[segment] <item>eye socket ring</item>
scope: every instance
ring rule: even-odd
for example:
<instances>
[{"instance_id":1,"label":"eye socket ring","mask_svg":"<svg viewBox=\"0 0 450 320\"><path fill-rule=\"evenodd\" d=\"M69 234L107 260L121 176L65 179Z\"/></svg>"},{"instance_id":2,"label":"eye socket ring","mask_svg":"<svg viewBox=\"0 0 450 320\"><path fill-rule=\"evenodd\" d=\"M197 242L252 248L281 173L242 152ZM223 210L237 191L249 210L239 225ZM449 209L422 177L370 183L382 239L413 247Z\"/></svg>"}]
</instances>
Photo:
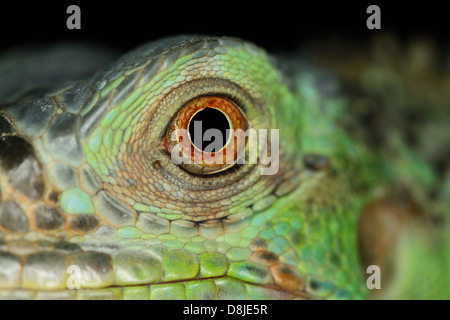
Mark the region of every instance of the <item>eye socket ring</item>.
<instances>
[{"instance_id":1,"label":"eye socket ring","mask_svg":"<svg viewBox=\"0 0 450 320\"><path fill-rule=\"evenodd\" d=\"M142 113L142 117L138 121L146 124L131 134L129 147L121 160L125 163L131 163L130 167L137 167L145 175L147 171L169 181L180 188L190 190L194 192L202 192L214 189L226 188L240 190L238 184L246 177L252 177L255 171L255 180L257 180L258 165L246 160L244 164L239 161L228 169L224 168L216 174L206 174L200 164L196 169L194 164L174 163L171 150L176 141L172 141L169 132L180 111L191 101L202 96L214 96L224 98L234 103L242 114L249 129L266 128L270 126L270 115L265 107L264 101L247 88L229 80L218 78L203 78L192 80L175 87L167 88L166 92L160 95L158 100L149 100L147 104L148 112ZM247 146L249 141L247 140L243 156L247 157ZM159 169L155 172L153 166L157 160ZM156 179L150 177L146 179Z\"/></svg>"},{"instance_id":2,"label":"eye socket ring","mask_svg":"<svg viewBox=\"0 0 450 320\"><path fill-rule=\"evenodd\" d=\"M181 166L192 173L199 174L211 174L226 170L234 166L238 158L245 150L245 132L248 128L248 123L240 109L234 101L219 95L205 95L194 98L183 106L169 127L163 144L165 149L171 153L172 157L177 155L182 158ZM220 117L224 117L228 127L221 130L215 127ZM214 116L206 120L206 124L202 121L195 120L205 118L198 115L208 113ZM202 147L204 140L213 141L204 148ZM204 132L203 127L207 128Z\"/></svg>"}]
</instances>

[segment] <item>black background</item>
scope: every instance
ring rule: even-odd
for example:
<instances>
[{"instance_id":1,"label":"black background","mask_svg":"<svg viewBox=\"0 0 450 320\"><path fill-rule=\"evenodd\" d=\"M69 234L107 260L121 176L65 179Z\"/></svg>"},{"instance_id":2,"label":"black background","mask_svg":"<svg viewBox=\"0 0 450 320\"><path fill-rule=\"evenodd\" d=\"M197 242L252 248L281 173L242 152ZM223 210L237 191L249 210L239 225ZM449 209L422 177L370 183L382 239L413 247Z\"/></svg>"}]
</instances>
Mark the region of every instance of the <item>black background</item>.
<instances>
[{"instance_id":1,"label":"black background","mask_svg":"<svg viewBox=\"0 0 450 320\"><path fill-rule=\"evenodd\" d=\"M256 43L269 49L280 50L290 50L305 42L312 40L318 41L332 37L350 39L363 42L368 40L380 31L366 29L367 7L371 4L377 4L381 9L381 25L383 31L392 31L402 40L407 40L418 34L430 34L440 43L446 45L450 39L448 22L450 15L443 2L416 2L358 1L353 2L308 0L280 1L275 0L257 1L173 1L163 0L133 1L125 0L105 2L71 1L61 1L54 3L39 1L27 3L10 0L0 3L0 19L1 49L27 43L45 43L61 40L91 40L116 47L123 50L128 50L142 43L165 36L184 33L236 36ZM81 30L68 30L66 26L67 7L72 4L77 4L81 9Z\"/></svg>"}]
</instances>

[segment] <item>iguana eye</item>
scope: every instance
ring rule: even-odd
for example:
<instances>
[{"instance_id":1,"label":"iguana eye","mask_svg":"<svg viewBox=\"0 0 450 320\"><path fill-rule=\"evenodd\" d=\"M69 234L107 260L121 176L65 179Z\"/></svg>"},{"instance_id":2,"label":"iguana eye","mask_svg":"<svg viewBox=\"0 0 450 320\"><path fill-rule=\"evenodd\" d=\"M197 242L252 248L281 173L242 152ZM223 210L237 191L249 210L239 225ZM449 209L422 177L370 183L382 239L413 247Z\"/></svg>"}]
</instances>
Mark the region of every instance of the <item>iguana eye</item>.
<instances>
[{"instance_id":1,"label":"iguana eye","mask_svg":"<svg viewBox=\"0 0 450 320\"><path fill-rule=\"evenodd\" d=\"M225 97L209 95L195 98L184 105L182 109L178 112L168 129L163 143L165 147L178 161L182 159L181 166L192 173L201 174L212 174L225 170L234 166L237 160L242 154L245 148L245 139L244 132L248 128L248 124L242 112L235 102Z\"/></svg>"},{"instance_id":2,"label":"iguana eye","mask_svg":"<svg viewBox=\"0 0 450 320\"><path fill-rule=\"evenodd\" d=\"M163 41L155 45L143 47L124 56L114 70L98 77L94 86L96 90L81 112L80 138L88 168L101 184L101 188L138 212L152 213L164 218L203 221L225 217L232 212L239 212L273 191L282 179L282 171L269 175L261 174L268 167L278 168L281 160L274 156L266 157L264 151L272 147L272 136L259 134L279 128L277 118L282 116L294 121L297 115L291 113L289 93L277 71L272 66L266 53L249 44L234 39L199 38L182 41ZM299 149L290 140L297 135L295 128L289 128L283 135L284 153ZM186 145L185 158L193 163L175 163L172 156L181 154L174 148L180 143ZM176 129L185 129L185 137L171 139ZM200 121L203 127L198 133L200 141L195 140L195 123ZM201 162L197 164L193 161L193 150L201 154ZM225 158L218 164L217 153L225 150ZM239 136L234 140L237 130L246 135L239 140ZM216 141L214 133L223 137ZM214 156L209 163L203 159ZM273 159L264 162L259 159ZM232 159L227 161L226 154Z\"/></svg>"}]
</instances>

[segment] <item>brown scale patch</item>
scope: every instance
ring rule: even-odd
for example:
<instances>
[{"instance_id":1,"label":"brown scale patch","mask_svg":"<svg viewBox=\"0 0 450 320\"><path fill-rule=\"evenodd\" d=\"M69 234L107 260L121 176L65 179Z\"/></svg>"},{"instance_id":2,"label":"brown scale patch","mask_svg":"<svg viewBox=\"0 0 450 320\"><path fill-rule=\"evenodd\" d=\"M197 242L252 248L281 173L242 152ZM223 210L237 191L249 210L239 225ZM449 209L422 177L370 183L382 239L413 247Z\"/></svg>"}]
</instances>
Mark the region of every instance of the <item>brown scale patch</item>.
<instances>
[{"instance_id":1,"label":"brown scale patch","mask_svg":"<svg viewBox=\"0 0 450 320\"><path fill-rule=\"evenodd\" d=\"M249 260L255 263L269 268L275 284L280 290L291 292L296 292L296 295L305 289L305 279L299 275L294 267L284 264L279 261L279 256L276 254L267 250L266 243L263 239L257 238L251 243L250 247L252 250Z\"/></svg>"},{"instance_id":2,"label":"brown scale patch","mask_svg":"<svg viewBox=\"0 0 450 320\"><path fill-rule=\"evenodd\" d=\"M252 252L250 257L250 261L269 267L279 263L279 258L277 257L279 256L274 253L265 250L262 250L258 251L254 251Z\"/></svg>"},{"instance_id":3,"label":"brown scale patch","mask_svg":"<svg viewBox=\"0 0 450 320\"><path fill-rule=\"evenodd\" d=\"M0 226L9 231L15 232L24 233L28 232L29 226L29 222L27 217L20 206L16 202L12 201L5 201L1 204L0 211Z\"/></svg>"},{"instance_id":4,"label":"brown scale patch","mask_svg":"<svg viewBox=\"0 0 450 320\"><path fill-rule=\"evenodd\" d=\"M292 266L287 265L279 263L270 267L269 269L273 277L275 284L283 290L290 291L302 291L305 287L305 281L295 270Z\"/></svg>"},{"instance_id":5,"label":"brown scale patch","mask_svg":"<svg viewBox=\"0 0 450 320\"><path fill-rule=\"evenodd\" d=\"M92 215L70 215L68 218L68 228L72 231L84 233L89 232L94 230L99 226L100 222L98 218L96 216Z\"/></svg>"},{"instance_id":6,"label":"brown scale patch","mask_svg":"<svg viewBox=\"0 0 450 320\"><path fill-rule=\"evenodd\" d=\"M161 162L158 160L156 160L153 164L153 166L156 170L160 170L162 167Z\"/></svg>"},{"instance_id":7,"label":"brown scale patch","mask_svg":"<svg viewBox=\"0 0 450 320\"><path fill-rule=\"evenodd\" d=\"M54 190L50 190L47 194L47 198L46 196L47 201L53 204L57 204L59 201L60 193L58 191Z\"/></svg>"},{"instance_id":8,"label":"brown scale patch","mask_svg":"<svg viewBox=\"0 0 450 320\"><path fill-rule=\"evenodd\" d=\"M31 210L33 218L32 219L36 228L47 231L54 230L58 229L62 227L64 223L64 218L62 214L55 208L45 205L40 205Z\"/></svg>"},{"instance_id":9,"label":"brown scale patch","mask_svg":"<svg viewBox=\"0 0 450 320\"><path fill-rule=\"evenodd\" d=\"M272 252L266 250L259 247L259 250L253 251L249 259L250 261L263 266L268 267L273 278L275 284L280 290L292 292L299 292L305 289L305 279L300 276L297 272L294 267L284 264L279 261L279 256Z\"/></svg>"}]
</instances>

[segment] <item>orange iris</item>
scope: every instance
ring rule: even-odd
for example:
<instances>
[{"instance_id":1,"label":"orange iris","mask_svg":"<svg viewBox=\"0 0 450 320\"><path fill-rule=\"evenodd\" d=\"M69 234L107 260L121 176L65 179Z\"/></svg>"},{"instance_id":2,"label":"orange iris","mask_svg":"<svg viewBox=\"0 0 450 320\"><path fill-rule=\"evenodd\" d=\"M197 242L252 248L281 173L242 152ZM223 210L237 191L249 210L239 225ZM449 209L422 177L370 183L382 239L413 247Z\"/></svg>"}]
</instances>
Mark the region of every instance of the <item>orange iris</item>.
<instances>
[{"instance_id":1,"label":"orange iris","mask_svg":"<svg viewBox=\"0 0 450 320\"><path fill-rule=\"evenodd\" d=\"M222 171L234 165L238 157L245 148L245 141L244 132L248 127L247 122L239 108L236 104L227 98L216 96L201 96L190 101L179 111L176 117L170 126L163 143L164 147L170 152L177 145L177 151L181 151L183 158L189 160L183 162L182 166L193 173L204 174L209 174ZM217 147L211 152L203 151L208 148L201 149L193 142L189 133L193 122L206 108L210 108L209 110L212 117L202 121L202 126L213 129L217 129L218 124L225 116L227 124L226 128L230 134L221 137L222 144L219 151ZM215 133L222 133L227 130L216 130ZM197 126L193 128L197 131Z\"/></svg>"}]
</instances>

